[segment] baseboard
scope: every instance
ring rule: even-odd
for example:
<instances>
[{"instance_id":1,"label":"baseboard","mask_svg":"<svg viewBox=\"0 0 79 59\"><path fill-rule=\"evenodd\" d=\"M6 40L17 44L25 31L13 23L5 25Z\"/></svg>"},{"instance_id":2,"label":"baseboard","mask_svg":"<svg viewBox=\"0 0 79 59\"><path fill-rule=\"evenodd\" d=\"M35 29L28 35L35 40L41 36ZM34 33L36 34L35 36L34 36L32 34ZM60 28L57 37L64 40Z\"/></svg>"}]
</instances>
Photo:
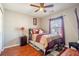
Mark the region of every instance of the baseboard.
<instances>
[{"instance_id":1,"label":"baseboard","mask_svg":"<svg viewBox=\"0 0 79 59\"><path fill-rule=\"evenodd\" d=\"M68 48L70 46L66 45L64 46Z\"/></svg>"},{"instance_id":2,"label":"baseboard","mask_svg":"<svg viewBox=\"0 0 79 59\"><path fill-rule=\"evenodd\" d=\"M16 46L19 46L21 44L16 44L14 45L8 46L3 48L3 49L0 50L0 55L3 50L4 52L4 49Z\"/></svg>"},{"instance_id":3,"label":"baseboard","mask_svg":"<svg viewBox=\"0 0 79 59\"><path fill-rule=\"evenodd\" d=\"M0 55L2 51L0 49Z\"/></svg>"},{"instance_id":4,"label":"baseboard","mask_svg":"<svg viewBox=\"0 0 79 59\"><path fill-rule=\"evenodd\" d=\"M0 50L0 55L3 50L4 52L4 48Z\"/></svg>"},{"instance_id":5,"label":"baseboard","mask_svg":"<svg viewBox=\"0 0 79 59\"><path fill-rule=\"evenodd\" d=\"M21 44L17 44L13 45L4 47L4 49L14 47L15 46L19 46Z\"/></svg>"}]
</instances>

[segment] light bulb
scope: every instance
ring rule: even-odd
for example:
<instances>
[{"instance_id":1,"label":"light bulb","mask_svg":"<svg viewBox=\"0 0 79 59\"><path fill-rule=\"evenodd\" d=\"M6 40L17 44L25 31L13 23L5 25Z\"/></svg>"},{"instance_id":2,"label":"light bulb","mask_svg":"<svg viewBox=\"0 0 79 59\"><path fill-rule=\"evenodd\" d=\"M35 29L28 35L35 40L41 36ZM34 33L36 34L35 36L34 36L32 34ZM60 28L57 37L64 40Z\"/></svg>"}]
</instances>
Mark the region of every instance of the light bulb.
<instances>
[{"instance_id":1,"label":"light bulb","mask_svg":"<svg viewBox=\"0 0 79 59\"><path fill-rule=\"evenodd\" d=\"M43 9L41 6L40 11L43 11L44 8Z\"/></svg>"}]
</instances>

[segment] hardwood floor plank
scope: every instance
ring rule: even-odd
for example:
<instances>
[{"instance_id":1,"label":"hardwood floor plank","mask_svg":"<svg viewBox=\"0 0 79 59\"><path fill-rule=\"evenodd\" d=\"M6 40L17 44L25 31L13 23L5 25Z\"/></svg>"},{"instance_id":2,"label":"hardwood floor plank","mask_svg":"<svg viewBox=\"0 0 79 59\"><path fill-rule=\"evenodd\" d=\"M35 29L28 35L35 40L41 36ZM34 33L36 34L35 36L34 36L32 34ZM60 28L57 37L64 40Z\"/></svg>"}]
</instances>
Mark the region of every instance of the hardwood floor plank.
<instances>
[{"instance_id":1,"label":"hardwood floor plank","mask_svg":"<svg viewBox=\"0 0 79 59\"><path fill-rule=\"evenodd\" d=\"M29 45L25 45L27 46L17 46L5 49L1 54L1 56L43 56L44 54L40 51L36 50L36 49Z\"/></svg>"}]
</instances>

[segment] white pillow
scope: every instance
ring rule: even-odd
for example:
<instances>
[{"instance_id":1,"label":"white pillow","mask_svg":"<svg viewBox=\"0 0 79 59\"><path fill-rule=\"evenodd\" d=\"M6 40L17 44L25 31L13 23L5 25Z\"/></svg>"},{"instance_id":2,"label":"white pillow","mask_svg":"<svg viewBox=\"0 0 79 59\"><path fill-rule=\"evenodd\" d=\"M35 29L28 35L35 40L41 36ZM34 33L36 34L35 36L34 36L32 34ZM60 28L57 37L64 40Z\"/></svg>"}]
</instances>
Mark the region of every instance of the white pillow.
<instances>
[{"instance_id":1,"label":"white pillow","mask_svg":"<svg viewBox=\"0 0 79 59\"><path fill-rule=\"evenodd\" d=\"M39 32L39 34L43 34L44 33L43 30L40 29Z\"/></svg>"}]
</instances>

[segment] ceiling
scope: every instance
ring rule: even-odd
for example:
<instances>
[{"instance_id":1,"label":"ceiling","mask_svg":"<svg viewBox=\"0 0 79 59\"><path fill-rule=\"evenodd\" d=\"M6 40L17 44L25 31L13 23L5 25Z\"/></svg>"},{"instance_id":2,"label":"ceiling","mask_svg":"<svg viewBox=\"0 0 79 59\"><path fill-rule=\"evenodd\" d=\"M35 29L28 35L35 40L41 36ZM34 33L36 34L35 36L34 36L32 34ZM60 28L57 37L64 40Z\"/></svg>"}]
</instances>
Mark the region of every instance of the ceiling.
<instances>
[{"instance_id":1,"label":"ceiling","mask_svg":"<svg viewBox=\"0 0 79 59\"><path fill-rule=\"evenodd\" d=\"M47 8L46 7L47 12L45 13L41 11L39 11L35 13L34 11L38 9L35 7L30 6L30 4L39 5L39 3L4 3L3 6L4 8L10 10L22 13L30 15L36 17L43 17L51 14L65 9L78 4L74 3L75 4L70 3L45 3L45 5L48 5L53 4L54 6L55 7Z\"/></svg>"}]
</instances>

